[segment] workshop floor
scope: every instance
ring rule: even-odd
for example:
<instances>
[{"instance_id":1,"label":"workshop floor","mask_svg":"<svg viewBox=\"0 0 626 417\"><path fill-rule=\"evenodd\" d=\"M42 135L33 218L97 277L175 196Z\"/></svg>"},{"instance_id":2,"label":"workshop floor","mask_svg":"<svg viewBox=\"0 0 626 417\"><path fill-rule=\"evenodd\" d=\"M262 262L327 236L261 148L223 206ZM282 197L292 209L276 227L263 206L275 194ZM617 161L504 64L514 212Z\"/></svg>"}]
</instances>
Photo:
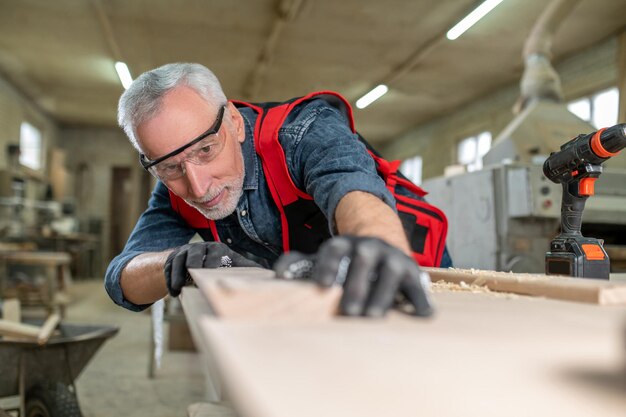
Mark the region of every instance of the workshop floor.
<instances>
[{"instance_id":1,"label":"workshop floor","mask_svg":"<svg viewBox=\"0 0 626 417\"><path fill-rule=\"evenodd\" d=\"M157 371L157 375L153 380L147 377L149 355L150 315L145 313L134 313L114 305L105 292L101 280L75 281L71 289L73 301L69 307L65 321L69 323L82 323L116 325L120 327L119 333L103 345L78 379L77 384L78 397L84 417L170 417L187 416L187 405L203 400L204 388L203 377L200 371L200 361L197 353L167 350L167 339L165 343L161 369ZM168 334L166 322L164 330L165 338Z\"/></svg>"}]
</instances>

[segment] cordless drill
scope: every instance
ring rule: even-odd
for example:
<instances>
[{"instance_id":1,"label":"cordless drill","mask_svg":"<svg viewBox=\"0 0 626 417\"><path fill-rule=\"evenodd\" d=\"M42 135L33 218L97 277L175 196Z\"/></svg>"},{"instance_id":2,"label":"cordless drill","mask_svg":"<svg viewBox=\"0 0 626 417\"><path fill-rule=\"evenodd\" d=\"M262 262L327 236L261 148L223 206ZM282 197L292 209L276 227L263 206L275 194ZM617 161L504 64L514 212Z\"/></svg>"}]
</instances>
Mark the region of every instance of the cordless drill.
<instances>
[{"instance_id":1,"label":"cordless drill","mask_svg":"<svg viewBox=\"0 0 626 417\"><path fill-rule=\"evenodd\" d=\"M583 237L581 233L582 215L587 198L594 194L594 182L602 172L602 163L619 153L626 145L626 122L582 136L578 136L561 146L560 150L551 154L544 164L543 169L544 175L553 182L562 184L563 192L561 211L561 233L551 242L550 251L546 253L546 274L605 279L609 279L610 265L609 258L603 246L603 241L588 237Z\"/></svg>"}]
</instances>

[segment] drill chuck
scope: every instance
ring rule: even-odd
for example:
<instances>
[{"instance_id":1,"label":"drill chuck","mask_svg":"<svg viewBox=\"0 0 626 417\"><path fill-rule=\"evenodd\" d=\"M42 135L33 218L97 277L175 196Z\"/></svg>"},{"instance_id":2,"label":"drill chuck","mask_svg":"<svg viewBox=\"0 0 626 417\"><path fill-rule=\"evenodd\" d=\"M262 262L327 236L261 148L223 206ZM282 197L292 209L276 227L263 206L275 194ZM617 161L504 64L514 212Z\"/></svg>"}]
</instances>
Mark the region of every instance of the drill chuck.
<instances>
[{"instance_id":1,"label":"drill chuck","mask_svg":"<svg viewBox=\"0 0 626 417\"><path fill-rule=\"evenodd\" d=\"M626 123L622 123L606 129L602 131L599 137L599 141L602 147L610 156L614 156L626 147ZM592 149L593 147L593 141L592 143Z\"/></svg>"},{"instance_id":2,"label":"drill chuck","mask_svg":"<svg viewBox=\"0 0 626 417\"><path fill-rule=\"evenodd\" d=\"M617 125L588 134L578 136L561 146L560 150L551 154L544 164L543 170L546 177L556 183L569 182L584 165L600 165L626 147L626 124L619 124Z\"/></svg>"}]
</instances>

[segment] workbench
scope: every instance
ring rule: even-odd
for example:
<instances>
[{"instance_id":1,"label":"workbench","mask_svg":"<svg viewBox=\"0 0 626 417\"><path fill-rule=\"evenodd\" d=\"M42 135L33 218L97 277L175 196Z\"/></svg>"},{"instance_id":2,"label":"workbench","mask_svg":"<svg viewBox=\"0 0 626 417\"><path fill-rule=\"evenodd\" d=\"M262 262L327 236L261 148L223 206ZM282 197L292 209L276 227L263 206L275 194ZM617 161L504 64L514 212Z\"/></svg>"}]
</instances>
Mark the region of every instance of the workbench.
<instances>
[{"instance_id":1,"label":"workbench","mask_svg":"<svg viewBox=\"0 0 626 417\"><path fill-rule=\"evenodd\" d=\"M71 262L70 266L73 273L73 279L84 279L102 276L101 254L101 245L100 238L94 234L73 232L75 233L57 234L52 234L48 236L41 236L34 239L39 249L45 251L64 252L69 254L71 258Z\"/></svg>"},{"instance_id":2,"label":"workbench","mask_svg":"<svg viewBox=\"0 0 626 417\"><path fill-rule=\"evenodd\" d=\"M626 416L626 305L603 306L471 289L464 291L435 290L432 295L437 308L435 316L429 319L417 318L393 310L385 319L344 318L331 316L327 310L329 297L318 305L321 314L289 314L289 303L272 302L268 310L260 303L251 302L254 292L265 295L272 288L282 291L285 283L303 287L310 284L269 279L268 271L258 270L259 282L254 284L237 278L238 268L227 270L191 270L199 288L185 287L181 299L196 345L203 354L213 401L226 394L241 417L370 417L412 415L435 416L586 416ZM254 307L238 315L236 306L238 296ZM213 315L224 303L228 318Z\"/></svg>"},{"instance_id":3,"label":"workbench","mask_svg":"<svg viewBox=\"0 0 626 417\"><path fill-rule=\"evenodd\" d=\"M0 253L0 298L18 297L24 306L44 306L49 313L58 308L63 316L65 307L69 300L68 291L71 280L70 264L71 258L69 254L65 252L37 251L9 251ZM42 268L44 272L45 282L37 282L34 278L31 282L15 285L11 285L7 282L9 265L21 265Z\"/></svg>"}]
</instances>

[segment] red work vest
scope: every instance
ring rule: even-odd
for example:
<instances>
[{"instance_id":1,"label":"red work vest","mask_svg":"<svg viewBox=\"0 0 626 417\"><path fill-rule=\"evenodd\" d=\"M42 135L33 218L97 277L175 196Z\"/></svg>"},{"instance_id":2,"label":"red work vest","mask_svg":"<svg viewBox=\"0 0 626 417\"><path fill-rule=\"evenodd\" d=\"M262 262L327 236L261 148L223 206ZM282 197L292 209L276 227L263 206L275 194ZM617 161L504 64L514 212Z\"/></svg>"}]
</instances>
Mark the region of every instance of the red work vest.
<instances>
[{"instance_id":1,"label":"red work vest","mask_svg":"<svg viewBox=\"0 0 626 417\"><path fill-rule=\"evenodd\" d=\"M314 253L324 241L331 237L327 219L314 202L313 198L295 186L289 174L284 151L278 139L278 133L291 110L305 101L320 98L325 100L344 114L352 131L356 134L351 106L344 98L335 92L323 91L314 93L282 103L270 103L254 104L237 101L232 102L238 107L249 107L257 113L254 135L255 149L261 160L261 164L273 199L280 213L284 251L295 250L306 253ZM422 266L439 266L444 250L447 231L447 220L443 212L421 198L427 193L407 179L398 171L400 161L387 161L381 157L359 136L360 140L364 142L376 164L378 172L396 199L396 207L411 246L415 260ZM219 240L215 221L209 220L179 197L169 191L172 208L206 240ZM401 188L411 193L414 197L408 197L397 192Z\"/></svg>"}]
</instances>

